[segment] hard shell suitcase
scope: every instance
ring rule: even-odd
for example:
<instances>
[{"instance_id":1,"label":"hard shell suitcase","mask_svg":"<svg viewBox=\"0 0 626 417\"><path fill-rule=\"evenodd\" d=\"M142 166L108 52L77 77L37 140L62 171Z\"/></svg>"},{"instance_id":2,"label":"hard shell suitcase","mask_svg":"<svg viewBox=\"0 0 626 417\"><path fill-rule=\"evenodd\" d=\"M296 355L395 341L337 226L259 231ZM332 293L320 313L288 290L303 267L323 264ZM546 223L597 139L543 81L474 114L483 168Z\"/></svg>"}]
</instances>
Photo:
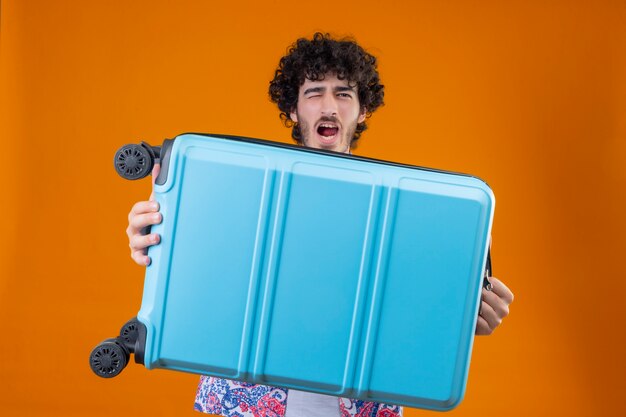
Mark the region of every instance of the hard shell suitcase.
<instances>
[{"instance_id":1,"label":"hard shell suitcase","mask_svg":"<svg viewBox=\"0 0 626 417\"><path fill-rule=\"evenodd\" d=\"M148 175L154 159L160 157L162 168L153 188L164 220L152 230L161 235L161 243L150 248L151 265L147 267L142 304L136 319L124 325L119 337L105 341L93 350L90 360L93 371L104 377L116 376L125 366L131 352L147 369L164 368L359 399L437 410L450 410L462 400L466 384L495 202L492 192L483 181L470 176L258 140L216 135L185 134L154 148L145 144L126 146L116 156L117 171L130 179Z\"/></svg>"}]
</instances>

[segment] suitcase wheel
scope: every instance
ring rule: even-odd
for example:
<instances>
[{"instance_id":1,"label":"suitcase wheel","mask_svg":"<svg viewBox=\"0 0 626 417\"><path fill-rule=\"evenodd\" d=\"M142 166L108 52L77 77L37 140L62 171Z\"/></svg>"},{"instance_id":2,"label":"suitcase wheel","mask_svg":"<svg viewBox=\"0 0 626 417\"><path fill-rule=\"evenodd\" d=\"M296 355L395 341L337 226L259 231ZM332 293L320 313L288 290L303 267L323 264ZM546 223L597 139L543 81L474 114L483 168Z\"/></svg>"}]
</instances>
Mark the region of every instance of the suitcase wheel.
<instances>
[{"instance_id":1,"label":"suitcase wheel","mask_svg":"<svg viewBox=\"0 0 626 417\"><path fill-rule=\"evenodd\" d=\"M116 376L124 369L128 362L130 356L128 350L124 347L122 342L117 339L110 339L101 343L92 350L90 357L90 365L93 372L97 375L104 378L111 378Z\"/></svg>"},{"instance_id":2,"label":"suitcase wheel","mask_svg":"<svg viewBox=\"0 0 626 417\"><path fill-rule=\"evenodd\" d=\"M119 175L128 180L135 180L143 178L150 174L154 163L154 153L145 146L134 144L128 144L123 146L116 152L114 160L116 170Z\"/></svg>"},{"instance_id":3,"label":"suitcase wheel","mask_svg":"<svg viewBox=\"0 0 626 417\"><path fill-rule=\"evenodd\" d=\"M134 352L135 348L135 344L137 340L138 336L138 323L136 319L132 319L123 325L120 331L120 337L124 343L127 349L132 353Z\"/></svg>"}]
</instances>

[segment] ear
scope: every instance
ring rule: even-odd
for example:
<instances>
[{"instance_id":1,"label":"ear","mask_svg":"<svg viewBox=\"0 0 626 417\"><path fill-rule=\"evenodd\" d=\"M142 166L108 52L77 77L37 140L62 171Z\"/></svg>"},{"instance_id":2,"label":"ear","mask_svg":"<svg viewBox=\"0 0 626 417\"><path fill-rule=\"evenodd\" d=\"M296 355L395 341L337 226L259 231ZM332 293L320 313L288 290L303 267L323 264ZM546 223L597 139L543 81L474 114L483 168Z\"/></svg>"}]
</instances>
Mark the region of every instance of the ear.
<instances>
[{"instance_id":1,"label":"ear","mask_svg":"<svg viewBox=\"0 0 626 417\"><path fill-rule=\"evenodd\" d=\"M290 114L290 118L293 122L297 123L298 122L297 117L297 112L293 111Z\"/></svg>"},{"instance_id":2,"label":"ear","mask_svg":"<svg viewBox=\"0 0 626 417\"><path fill-rule=\"evenodd\" d=\"M358 123L362 123L365 121L367 114L367 110L365 107L361 107L361 111L360 111L358 119Z\"/></svg>"}]
</instances>

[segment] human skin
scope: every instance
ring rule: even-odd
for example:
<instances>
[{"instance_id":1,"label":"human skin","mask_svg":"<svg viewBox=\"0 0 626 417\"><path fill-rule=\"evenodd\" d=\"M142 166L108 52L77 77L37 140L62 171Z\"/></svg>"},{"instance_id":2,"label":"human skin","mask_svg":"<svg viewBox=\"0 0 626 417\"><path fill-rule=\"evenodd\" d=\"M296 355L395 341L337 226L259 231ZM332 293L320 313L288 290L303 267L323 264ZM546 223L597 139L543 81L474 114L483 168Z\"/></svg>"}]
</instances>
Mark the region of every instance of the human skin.
<instances>
[{"instance_id":1,"label":"human skin","mask_svg":"<svg viewBox=\"0 0 626 417\"><path fill-rule=\"evenodd\" d=\"M306 79L299 90L299 95L296 109L290 113L291 120L299 124L303 139L303 145L307 147L329 150L345 153L349 153L350 145L358 123L364 122L366 115L366 109L360 105L355 85L350 85L347 80L339 80L335 74L327 74L324 79L314 81Z\"/></svg>"},{"instance_id":2,"label":"human skin","mask_svg":"<svg viewBox=\"0 0 626 417\"><path fill-rule=\"evenodd\" d=\"M366 109L360 106L356 87L349 84L347 80L340 80L333 74L327 74L322 80L312 81L307 79L300 88L297 106L290 114L292 121L299 123L303 139L303 146L345 153L350 153L350 145L357 125L366 119ZM158 204L152 194L149 201L140 201L133 206L128 216L129 224L126 231L128 236L132 259L139 265L148 266L151 261L147 254L148 247L160 243L160 236L154 233L143 234L147 227L161 223L162 219ZM492 289L482 289L482 300L476 330L476 335L490 335L509 313L509 306L515 296L497 277L489 277ZM157 163L152 173L153 180L158 176L160 167Z\"/></svg>"}]
</instances>

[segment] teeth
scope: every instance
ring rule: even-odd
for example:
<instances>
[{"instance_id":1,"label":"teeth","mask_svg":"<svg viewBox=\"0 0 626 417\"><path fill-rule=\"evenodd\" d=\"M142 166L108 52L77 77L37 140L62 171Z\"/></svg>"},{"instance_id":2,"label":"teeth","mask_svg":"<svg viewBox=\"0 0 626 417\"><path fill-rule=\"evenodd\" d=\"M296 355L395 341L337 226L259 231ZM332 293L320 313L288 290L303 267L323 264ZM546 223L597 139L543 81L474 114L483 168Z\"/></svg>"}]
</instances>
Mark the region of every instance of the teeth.
<instances>
[{"instance_id":1,"label":"teeth","mask_svg":"<svg viewBox=\"0 0 626 417\"><path fill-rule=\"evenodd\" d=\"M317 129L318 133L327 140L330 140L336 136L339 129L338 125L332 122L322 122L324 123L320 123ZM335 133L330 135L326 135L321 132L320 133L320 129L333 129L337 131Z\"/></svg>"}]
</instances>

